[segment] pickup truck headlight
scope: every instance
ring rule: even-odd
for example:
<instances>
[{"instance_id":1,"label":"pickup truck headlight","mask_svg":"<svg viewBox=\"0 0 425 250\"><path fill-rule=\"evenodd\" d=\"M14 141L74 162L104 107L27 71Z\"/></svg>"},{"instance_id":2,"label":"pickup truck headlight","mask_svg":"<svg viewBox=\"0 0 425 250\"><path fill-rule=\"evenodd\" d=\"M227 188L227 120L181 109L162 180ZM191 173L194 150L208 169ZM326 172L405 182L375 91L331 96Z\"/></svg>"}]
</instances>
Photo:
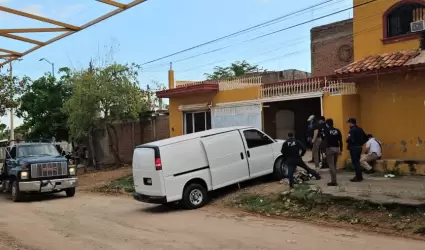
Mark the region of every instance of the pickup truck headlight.
<instances>
[{"instance_id":1,"label":"pickup truck headlight","mask_svg":"<svg viewBox=\"0 0 425 250\"><path fill-rule=\"evenodd\" d=\"M20 174L21 179L25 179L23 180L28 179L28 172L26 171L22 171Z\"/></svg>"},{"instance_id":2,"label":"pickup truck headlight","mask_svg":"<svg viewBox=\"0 0 425 250\"><path fill-rule=\"evenodd\" d=\"M76 170L75 167L69 167L69 174L71 175L75 175L76 174Z\"/></svg>"}]
</instances>

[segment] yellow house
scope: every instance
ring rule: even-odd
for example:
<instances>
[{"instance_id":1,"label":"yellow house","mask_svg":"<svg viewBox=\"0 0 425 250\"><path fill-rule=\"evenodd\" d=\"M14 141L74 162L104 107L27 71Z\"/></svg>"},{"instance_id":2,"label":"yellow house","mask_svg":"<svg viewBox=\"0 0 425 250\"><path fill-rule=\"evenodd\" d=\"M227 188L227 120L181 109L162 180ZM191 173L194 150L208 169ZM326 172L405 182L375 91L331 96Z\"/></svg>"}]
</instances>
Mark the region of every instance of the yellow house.
<instances>
[{"instance_id":1,"label":"yellow house","mask_svg":"<svg viewBox=\"0 0 425 250\"><path fill-rule=\"evenodd\" d=\"M347 136L348 130L346 123L347 118L356 117L360 126L368 133L372 134L383 143L383 159L394 159L415 160L417 165L418 160L425 159L425 85L425 54L419 46L421 32L413 32L425 29L425 0L378 0L367 4L371 0L353 0L354 6L366 3L354 9L353 23L354 43L354 62L340 69L335 69L335 74L329 77L311 78L283 81L265 84L260 77L248 77L232 80L223 80L180 83L174 81L174 71L169 71L169 89L157 93L159 97L169 98L170 120L170 135L175 136L216 127L238 125L250 125L261 129L276 138L284 138L288 131L295 131L297 136L302 136L307 117L311 114L320 115L334 119L335 126L341 129L343 136ZM411 163L403 163L404 172L425 172L411 166ZM386 166L386 170L394 170L401 161L394 161ZM349 157L345 151L340 163Z\"/></svg>"}]
</instances>

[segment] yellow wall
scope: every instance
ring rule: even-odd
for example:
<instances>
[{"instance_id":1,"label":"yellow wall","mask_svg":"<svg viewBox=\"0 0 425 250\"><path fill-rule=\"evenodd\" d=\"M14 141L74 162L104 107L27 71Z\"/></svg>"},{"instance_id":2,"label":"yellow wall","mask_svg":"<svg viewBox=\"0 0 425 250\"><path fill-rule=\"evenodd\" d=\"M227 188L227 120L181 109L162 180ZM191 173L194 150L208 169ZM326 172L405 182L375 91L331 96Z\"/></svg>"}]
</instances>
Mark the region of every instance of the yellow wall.
<instances>
[{"instance_id":1,"label":"yellow wall","mask_svg":"<svg viewBox=\"0 0 425 250\"><path fill-rule=\"evenodd\" d=\"M214 98L214 94L199 94L201 95L188 96L176 98L169 98L169 111L170 133L170 137L182 135L184 131L183 130L183 112L179 111L178 108L181 105L197 104L200 103L212 102L213 98Z\"/></svg>"},{"instance_id":2,"label":"yellow wall","mask_svg":"<svg viewBox=\"0 0 425 250\"><path fill-rule=\"evenodd\" d=\"M354 9L354 57L355 61L359 60L370 55L382 54L383 53L414 49L419 47L419 41L418 39L384 45L382 41L383 37L383 15L387 9L388 9L394 4L401 1L399 0L379 0L377 1ZM354 6L368 1L370 0L354 0Z\"/></svg>"},{"instance_id":3,"label":"yellow wall","mask_svg":"<svg viewBox=\"0 0 425 250\"><path fill-rule=\"evenodd\" d=\"M340 130L342 134L343 138L343 142L345 143L345 139L348 135L349 128L346 122L350 117L355 117L359 122L360 118L360 105L359 101L360 99L358 95L337 95L333 96L325 95L323 98L323 107L324 115L327 119L331 117L334 121L334 126ZM344 162L350 157L346 149L346 145L344 145L344 150L341 157L339 158L338 165L340 167L342 167Z\"/></svg>"},{"instance_id":4,"label":"yellow wall","mask_svg":"<svg viewBox=\"0 0 425 250\"><path fill-rule=\"evenodd\" d=\"M398 73L400 74L382 75L379 78L373 77L362 80L358 85L358 91L360 96L361 124L366 133L371 133L379 140L383 142L383 158L420 159L425 158L425 144L421 141L425 139L425 74L415 73L406 74Z\"/></svg>"},{"instance_id":5,"label":"yellow wall","mask_svg":"<svg viewBox=\"0 0 425 250\"><path fill-rule=\"evenodd\" d=\"M251 88L228 90L229 91L221 91L217 93L205 94L201 94L176 98L170 98L169 104L169 108L170 116L169 114L170 126L170 137L182 135L184 133L183 120L183 112L179 111L178 108L181 105L195 104L199 103L212 102L214 106L218 103L222 103L242 101L253 100L259 98L259 87L251 87Z\"/></svg>"}]
</instances>

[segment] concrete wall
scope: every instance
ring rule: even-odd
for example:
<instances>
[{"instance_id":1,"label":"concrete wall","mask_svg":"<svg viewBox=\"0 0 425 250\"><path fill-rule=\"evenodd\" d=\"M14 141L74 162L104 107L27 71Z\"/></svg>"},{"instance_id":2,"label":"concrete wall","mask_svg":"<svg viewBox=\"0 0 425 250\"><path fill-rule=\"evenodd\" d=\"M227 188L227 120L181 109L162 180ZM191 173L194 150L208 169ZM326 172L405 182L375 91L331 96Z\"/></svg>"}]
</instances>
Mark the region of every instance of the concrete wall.
<instances>
[{"instance_id":1,"label":"concrete wall","mask_svg":"<svg viewBox=\"0 0 425 250\"><path fill-rule=\"evenodd\" d=\"M142 127L139 122L127 123L119 123L115 125L116 130L117 130L119 146L119 154L124 163L131 163L134 148L139 145L153 141L169 138L169 120L168 116L159 116L150 121L147 121ZM96 154L98 161L102 164L109 164L114 162L113 156L109 150L109 139L105 130L96 130L94 137Z\"/></svg>"},{"instance_id":2,"label":"concrete wall","mask_svg":"<svg viewBox=\"0 0 425 250\"><path fill-rule=\"evenodd\" d=\"M425 159L425 145L423 141L425 138L425 85L423 84L425 80L425 73L416 72L385 75L380 75L379 78L375 77L367 78L359 81L358 88L360 99L361 126L365 129L366 133L370 133L383 143L383 158L402 159Z\"/></svg>"},{"instance_id":3,"label":"concrete wall","mask_svg":"<svg viewBox=\"0 0 425 250\"><path fill-rule=\"evenodd\" d=\"M333 74L334 70L340 68L353 62L354 57L352 52L353 50L353 20L351 19L346 20L321 26L311 29L311 67L313 76L324 76Z\"/></svg>"}]
</instances>

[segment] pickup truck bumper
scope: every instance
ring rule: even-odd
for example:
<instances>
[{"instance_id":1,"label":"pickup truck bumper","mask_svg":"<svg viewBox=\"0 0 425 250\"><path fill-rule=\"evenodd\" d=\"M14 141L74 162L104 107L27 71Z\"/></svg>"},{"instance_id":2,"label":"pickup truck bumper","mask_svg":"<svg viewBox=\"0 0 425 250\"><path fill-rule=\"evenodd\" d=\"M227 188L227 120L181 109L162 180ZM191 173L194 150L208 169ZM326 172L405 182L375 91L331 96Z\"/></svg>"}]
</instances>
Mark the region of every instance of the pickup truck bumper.
<instances>
[{"instance_id":1,"label":"pickup truck bumper","mask_svg":"<svg viewBox=\"0 0 425 250\"><path fill-rule=\"evenodd\" d=\"M50 192L62 190L76 187L78 183L78 179L76 178L65 178L61 179L45 180L37 181L19 182L19 190L22 192Z\"/></svg>"}]
</instances>

